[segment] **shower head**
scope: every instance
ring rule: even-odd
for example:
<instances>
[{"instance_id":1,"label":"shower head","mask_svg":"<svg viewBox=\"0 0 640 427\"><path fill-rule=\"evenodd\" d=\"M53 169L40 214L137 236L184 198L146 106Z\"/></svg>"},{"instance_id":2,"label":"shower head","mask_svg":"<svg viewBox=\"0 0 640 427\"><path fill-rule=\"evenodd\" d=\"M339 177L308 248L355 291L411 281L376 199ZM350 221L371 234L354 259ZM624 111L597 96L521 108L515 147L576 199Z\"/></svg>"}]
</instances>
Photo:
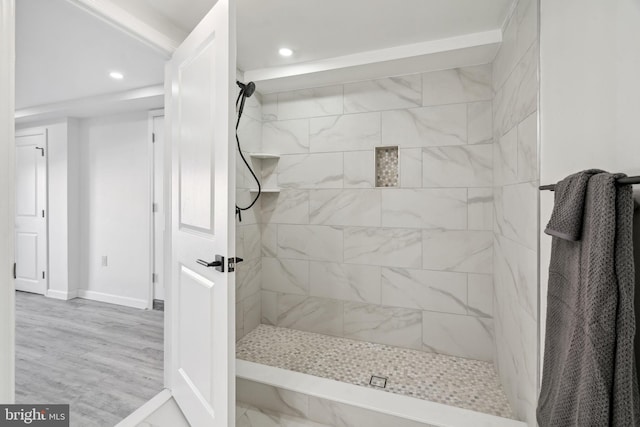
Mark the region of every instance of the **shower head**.
<instances>
[{"instance_id":1,"label":"shower head","mask_svg":"<svg viewBox=\"0 0 640 427\"><path fill-rule=\"evenodd\" d=\"M246 98L251 97L255 91L256 87L255 83L254 82L250 82L246 84L237 81L237 84L241 89L243 93Z\"/></svg>"}]
</instances>

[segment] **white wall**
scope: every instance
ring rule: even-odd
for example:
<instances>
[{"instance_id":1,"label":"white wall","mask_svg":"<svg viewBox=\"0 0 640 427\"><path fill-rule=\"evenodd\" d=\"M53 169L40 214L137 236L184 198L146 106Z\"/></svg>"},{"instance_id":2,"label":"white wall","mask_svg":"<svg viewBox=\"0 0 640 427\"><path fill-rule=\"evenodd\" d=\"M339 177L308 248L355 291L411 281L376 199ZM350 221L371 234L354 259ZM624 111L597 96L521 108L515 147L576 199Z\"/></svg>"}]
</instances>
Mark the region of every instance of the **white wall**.
<instances>
[{"instance_id":1,"label":"white wall","mask_svg":"<svg viewBox=\"0 0 640 427\"><path fill-rule=\"evenodd\" d=\"M81 284L78 292L79 296L143 308L147 306L150 280L150 177L148 157L148 115L145 111L121 115L82 120L80 124L81 146L80 210L81 220ZM102 256L108 256L108 266L102 266Z\"/></svg>"},{"instance_id":2,"label":"white wall","mask_svg":"<svg viewBox=\"0 0 640 427\"><path fill-rule=\"evenodd\" d=\"M541 40L540 47L541 81L540 109L541 117L541 184L554 183L572 173L589 168L596 168L636 175L640 172L640 137L637 124L640 117L640 79L637 74L640 67L640 3L636 0L541 0ZM544 343L544 334L546 310L546 296L551 238L541 233L541 317L541 342ZM546 226L553 206L553 193L545 191L541 193L541 231Z\"/></svg>"}]
</instances>

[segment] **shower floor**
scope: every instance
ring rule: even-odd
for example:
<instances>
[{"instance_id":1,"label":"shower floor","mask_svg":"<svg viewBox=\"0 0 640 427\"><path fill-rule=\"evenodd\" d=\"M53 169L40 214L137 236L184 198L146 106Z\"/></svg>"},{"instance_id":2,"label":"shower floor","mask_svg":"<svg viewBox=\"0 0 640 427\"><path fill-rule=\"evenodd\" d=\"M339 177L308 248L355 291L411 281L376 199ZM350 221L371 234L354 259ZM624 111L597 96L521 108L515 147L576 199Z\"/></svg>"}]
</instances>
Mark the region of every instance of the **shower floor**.
<instances>
[{"instance_id":1,"label":"shower floor","mask_svg":"<svg viewBox=\"0 0 640 427\"><path fill-rule=\"evenodd\" d=\"M236 354L239 359L385 391L508 418L514 418L511 409L492 364L485 362L383 345L264 325L260 325L237 343ZM383 386L384 380L372 380L372 376L387 379L384 389L370 384L377 381Z\"/></svg>"}]
</instances>

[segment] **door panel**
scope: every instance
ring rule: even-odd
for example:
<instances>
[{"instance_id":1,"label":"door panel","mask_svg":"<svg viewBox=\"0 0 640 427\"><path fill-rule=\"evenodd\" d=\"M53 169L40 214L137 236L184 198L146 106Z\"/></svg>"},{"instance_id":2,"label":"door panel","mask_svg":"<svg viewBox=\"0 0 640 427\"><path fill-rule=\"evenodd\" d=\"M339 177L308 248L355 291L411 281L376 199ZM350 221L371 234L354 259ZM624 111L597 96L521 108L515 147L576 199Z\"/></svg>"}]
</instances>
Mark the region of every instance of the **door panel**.
<instances>
[{"instance_id":1,"label":"door panel","mask_svg":"<svg viewBox=\"0 0 640 427\"><path fill-rule=\"evenodd\" d=\"M227 271L227 260L234 256L235 244L234 208L235 204L235 154L233 132L235 81L235 0L218 0L210 12L175 52L167 67L168 99L165 112L171 134L172 182L172 279L168 297L171 334L171 387L173 395L190 423L195 426L233 426L235 405L235 275ZM224 272L201 264L215 260L217 255L224 257Z\"/></svg>"},{"instance_id":2,"label":"door panel","mask_svg":"<svg viewBox=\"0 0 640 427\"><path fill-rule=\"evenodd\" d=\"M17 232L15 240L15 250L16 256L21 262L16 265L16 278L22 280L26 280L37 283L39 275L38 268L38 233L21 232Z\"/></svg>"},{"instance_id":3,"label":"door panel","mask_svg":"<svg viewBox=\"0 0 640 427\"><path fill-rule=\"evenodd\" d=\"M213 167L213 148L210 141L213 136L213 107L215 94L212 87L213 65L215 61L215 48L214 39L205 44L193 59L181 66L179 71L180 111L179 127L180 139L180 226L211 233L213 222L213 202L215 198L212 190L215 184L215 171Z\"/></svg>"},{"instance_id":4,"label":"door panel","mask_svg":"<svg viewBox=\"0 0 640 427\"><path fill-rule=\"evenodd\" d=\"M37 216L37 198L38 194L37 179L39 150L35 149L38 144L29 144L29 141L21 141L27 145L21 145L16 147L16 215L33 217ZM33 138L27 137L32 140Z\"/></svg>"},{"instance_id":5,"label":"door panel","mask_svg":"<svg viewBox=\"0 0 640 427\"><path fill-rule=\"evenodd\" d=\"M15 174L16 196L15 239L16 275L15 285L17 290L45 294L47 289L47 280L46 276L47 266L47 165L46 161L47 147L47 137L46 130L34 130L16 134L16 164Z\"/></svg>"}]
</instances>

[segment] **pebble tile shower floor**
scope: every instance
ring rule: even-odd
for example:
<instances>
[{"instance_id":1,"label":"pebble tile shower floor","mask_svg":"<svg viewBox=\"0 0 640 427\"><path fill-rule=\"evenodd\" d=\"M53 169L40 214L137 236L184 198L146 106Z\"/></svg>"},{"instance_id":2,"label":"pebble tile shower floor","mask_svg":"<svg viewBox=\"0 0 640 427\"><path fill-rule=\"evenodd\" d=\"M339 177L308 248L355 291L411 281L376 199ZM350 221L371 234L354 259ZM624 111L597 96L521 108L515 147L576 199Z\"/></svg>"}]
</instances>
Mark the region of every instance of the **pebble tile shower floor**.
<instances>
[{"instance_id":1,"label":"pebble tile shower floor","mask_svg":"<svg viewBox=\"0 0 640 427\"><path fill-rule=\"evenodd\" d=\"M511 409L492 364L485 362L383 345L264 325L260 325L237 343L237 358L244 360L394 393L454 406L508 418L514 418ZM384 389L370 385L372 375L388 379Z\"/></svg>"}]
</instances>

